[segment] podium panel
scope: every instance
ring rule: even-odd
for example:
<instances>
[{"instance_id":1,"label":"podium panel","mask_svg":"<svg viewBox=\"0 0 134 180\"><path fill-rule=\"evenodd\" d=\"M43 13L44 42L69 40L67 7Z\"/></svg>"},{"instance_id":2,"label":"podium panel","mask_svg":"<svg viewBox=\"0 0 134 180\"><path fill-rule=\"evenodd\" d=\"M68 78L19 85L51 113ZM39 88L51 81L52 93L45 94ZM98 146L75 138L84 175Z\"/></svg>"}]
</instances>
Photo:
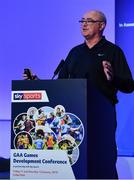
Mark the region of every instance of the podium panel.
<instances>
[{"instance_id":1,"label":"podium panel","mask_svg":"<svg viewBox=\"0 0 134 180\"><path fill-rule=\"evenodd\" d=\"M10 178L14 179L34 179L84 179L88 178L87 167L87 97L87 84L86 80L81 80L77 79L73 80L51 80L21 81L12 81L12 111L11 134L11 167Z\"/></svg>"}]
</instances>

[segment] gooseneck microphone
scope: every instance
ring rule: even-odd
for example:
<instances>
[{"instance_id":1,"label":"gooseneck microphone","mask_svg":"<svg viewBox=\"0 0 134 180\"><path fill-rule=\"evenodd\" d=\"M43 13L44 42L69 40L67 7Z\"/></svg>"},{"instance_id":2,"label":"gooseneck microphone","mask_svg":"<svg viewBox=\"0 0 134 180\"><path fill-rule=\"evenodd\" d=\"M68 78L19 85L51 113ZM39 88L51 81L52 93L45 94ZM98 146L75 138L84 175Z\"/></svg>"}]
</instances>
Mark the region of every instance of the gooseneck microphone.
<instances>
[{"instance_id":1,"label":"gooseneck microphone","mask_svg":"<svg viewBox=\"0 0 134 180\"><path fill-rule=\"evenodd\" d=\"M65 62L63 59L62 59L54 72L54 74L52 78L53 80L55 77L59 72L63 66Z\"/></svg>"}]
</instances>

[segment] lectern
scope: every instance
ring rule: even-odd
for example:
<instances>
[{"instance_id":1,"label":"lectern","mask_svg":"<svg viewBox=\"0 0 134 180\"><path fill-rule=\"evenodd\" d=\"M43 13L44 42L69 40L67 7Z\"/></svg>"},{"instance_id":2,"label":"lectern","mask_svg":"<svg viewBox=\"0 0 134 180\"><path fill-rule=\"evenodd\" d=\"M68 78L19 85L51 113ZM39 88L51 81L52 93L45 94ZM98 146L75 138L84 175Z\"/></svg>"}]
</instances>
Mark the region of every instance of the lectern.
<instances>
[{"instance_id":1,"label":"lectern","mask_svg":"<svg viewBox=\"0 0 134 180\"><path fill-rule=\"evenodd\" d=\"M70 79L66 80L34 80L12 81L12 107L11 140L11 159L10 178L25 179L76 179L87 179L96 176L96 172L101 173L107 169L110 171L111 166L115 156L114 147L115 149L114 133L116 128L115 109L109 98L105 97L102 92L85 80L81 79Z\"/></svg>"},{"instance_id":2,"label":"lectern","mask_svg":"<svg viewBox=\"0 0 134 180\"><path fill-rule=\"evenodd\" d=\"M42 80L28 81L24 80L22 81L16 80L12 81L12 112L11 135L11 148L10 179L24 179L65 179L86 179L88 170L87 165L87 95L87 84L86 80L78 79L73 80Z\"/></svg>"}]
</instances>

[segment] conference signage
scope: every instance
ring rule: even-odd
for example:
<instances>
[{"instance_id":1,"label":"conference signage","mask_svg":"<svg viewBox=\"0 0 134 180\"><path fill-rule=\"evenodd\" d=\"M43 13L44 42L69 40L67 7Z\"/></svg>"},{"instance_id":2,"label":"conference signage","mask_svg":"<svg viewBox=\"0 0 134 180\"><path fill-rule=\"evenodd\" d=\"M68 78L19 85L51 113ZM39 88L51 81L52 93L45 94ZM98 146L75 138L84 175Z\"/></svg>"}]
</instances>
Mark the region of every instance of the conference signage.
<instances>
[{"instance_id":1,"label":"conference signage","mask_svg":"<svg viewBox=\"0 0 134 180\"><path fill-rule=\"evenodd\" d=\"M84 126L82 121L77 115L70 111L71 112L66 111L66 106L63 104L58 104L54 106L50 105L51 97L48 96L49 93L45 90L12 90L12 106L11 145L11 152L10 175L11 179L50 179L75 179L76 177L75 173L73 170L73 166L77 166L77 161L79 161L80 151L80 146L82 145L84 137Z\"/></svg>"}]
</instances>

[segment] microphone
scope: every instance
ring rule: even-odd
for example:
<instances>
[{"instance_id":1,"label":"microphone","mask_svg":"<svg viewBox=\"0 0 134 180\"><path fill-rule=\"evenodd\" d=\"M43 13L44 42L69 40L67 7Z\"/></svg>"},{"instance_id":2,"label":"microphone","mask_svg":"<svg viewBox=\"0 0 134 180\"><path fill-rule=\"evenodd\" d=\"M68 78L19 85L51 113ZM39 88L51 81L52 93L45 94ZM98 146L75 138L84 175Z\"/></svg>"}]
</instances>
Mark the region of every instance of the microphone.
<instances>
[{"instance_id":1,"label":"microphone","mask_svg":"<svg viewBox=\"0 0 134 180\"><path fill-rule=\"evenodd\" d=\"M53 80L54 78L59 72L63 66L65 62L63 59L61 61L54 72L54 74L52 78Z\"/></svg>"}]
</instances>

